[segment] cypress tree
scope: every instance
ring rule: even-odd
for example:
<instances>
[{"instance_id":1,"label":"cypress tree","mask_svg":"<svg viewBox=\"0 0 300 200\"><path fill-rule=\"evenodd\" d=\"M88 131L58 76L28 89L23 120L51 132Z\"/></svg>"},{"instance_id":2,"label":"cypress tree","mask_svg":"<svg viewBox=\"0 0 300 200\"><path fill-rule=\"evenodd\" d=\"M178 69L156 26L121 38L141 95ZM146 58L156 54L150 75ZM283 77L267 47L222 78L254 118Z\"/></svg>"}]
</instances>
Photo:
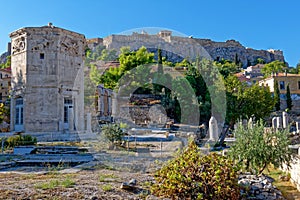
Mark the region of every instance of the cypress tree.
<instances>
[{"instance_id":1,"label":"cypress tree","mask_svg":"<svg viewBox=\"0 0 300 200\"><path fill-rule=\"evenodd\" d=\"M291 110L293 105L292 106L292 101L290 91L289 84L287 85L286 94L286 99L287 107L290 111Z\"/></svg>"},{"instance_id":2,"label":"cypress tree","mask_svg":"<svg viewBox=\"0 0 300 200\"><path fill-rule=\"evenodd\" d=\"M162 53L160 47L158 50L158 73L163 73L162 62Z\"/></svg>"},{"instance_id":3,"label":"cypress tree","mask_svg":"<svg viewBox=\"0 0 300 200\"><path fill-rule=\"evenodd\" d=\"M275 110L278 111L280 110L280 93L278 85L278 81L276 79L274 82L274 98L275 106Z\"/></svg>"}]
</instances>

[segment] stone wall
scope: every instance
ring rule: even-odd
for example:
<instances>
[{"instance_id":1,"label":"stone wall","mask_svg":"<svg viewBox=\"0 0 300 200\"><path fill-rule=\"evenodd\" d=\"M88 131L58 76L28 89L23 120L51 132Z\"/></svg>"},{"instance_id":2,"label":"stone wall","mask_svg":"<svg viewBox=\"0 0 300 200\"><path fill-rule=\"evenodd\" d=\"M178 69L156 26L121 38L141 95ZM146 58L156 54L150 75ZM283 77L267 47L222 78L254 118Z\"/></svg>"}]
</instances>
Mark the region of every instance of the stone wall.
<instances>
[{"instance_id":1,"label":"stone wall","mask_svg":"<svg viewBox=\"0 0 300 200\"><path fill-rule=\"evenodd\" d=\"M215 60L227 59L233 61L237 54L238 60L239 58L245 68L249 62L254 63L257 58L261 58L268 62L276 60L285 61L284 59L283 52L279 50L257 50L249 48L244 47L238 42L234 40L228 40L225 42L216 42L209 39L201 39L188 37L170 36L166 36L143 34L134 33L131 35L111 35L103 39L103 45L110 49L115 49L119 50L123 46L130 46L132 50L138 49L142 46L149 48L159 48L165 51L174 53L181 56L183 58L187 58L194 59L198 56L207 58ZM169 60L177 62L179 60Z\"/></svg>"},{"instance_id":2,"label":"stone wall","mask_svg":"<svg viewBox=\"0 0 300 200\"><path fill-rule=\"evenodd\" d=\"M290 176L290 181L296 186L298 191L300 191L300 155L297 155L294 159L292 163L291 161L291 167L289 170L286 165L283 166L283 170L289 172L291 177Z\"/></svg>"}]
</instances>

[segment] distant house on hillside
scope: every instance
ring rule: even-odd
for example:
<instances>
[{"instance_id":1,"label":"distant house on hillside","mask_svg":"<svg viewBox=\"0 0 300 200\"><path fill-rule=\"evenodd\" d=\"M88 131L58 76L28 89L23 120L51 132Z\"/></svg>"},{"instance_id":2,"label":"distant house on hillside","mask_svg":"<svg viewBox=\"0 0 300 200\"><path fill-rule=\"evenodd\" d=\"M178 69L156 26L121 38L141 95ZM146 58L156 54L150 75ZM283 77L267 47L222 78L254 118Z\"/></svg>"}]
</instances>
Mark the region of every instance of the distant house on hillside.
<instances>
[{"instance_id":1,"label":"distant house on hillside","mask_svg":"<svg viewBox=\"0 0 300 200\"><path fill-rule=\"evenodd\" d=\"M261 70L264 66L264 64L258 64L253 66L249 66L243 71L245 71L245 75L250 77L250 78L254 77L263 76L263 73L262 75Z\"/></svg>"},{"instance_id":2,"label":"distant house on hillside","mask_svg":"<svg viewBox=\"0 0 300 200\"><path fill-rule=\"evenodd\" d=\"M240 72L233 75L236 76L239 80L240 82L244 83L244 81L247 85L251 85L252 83L249 77L248 79L245 74L242 72Z\"/></svg>"},{"instance_id":3,"label":"distant house on hillside","mask_svg":"<svg viewBox=\"0 0 300 200\"><path fill-rule=\"evenodd\" d=\"M292 110L296 111L300 111L300 74L279 73L276 73L271 76L260 81L259 80L259 85L261 86L265 86L269 87L271 92L274 93L274 84L277 80L280 93L281 107L281 109L286 109L287 105L286 104L286 93L287 85L289 85L293 105Z\"/></svg>"},{"instance_id":4,"label":"distant house on hillside","mask_svg":"<svg viewBox=\"0 0 300 200\"><path fill-rule=\"evenodd\" d=\"M241 82L245 82L249 85L251 85L257 83L264 78L262 72L261 74L261 69L265 66L262 64L258 64L256 65L247 67L244 71L234 74Z\"/></svg>"}]
</instances>

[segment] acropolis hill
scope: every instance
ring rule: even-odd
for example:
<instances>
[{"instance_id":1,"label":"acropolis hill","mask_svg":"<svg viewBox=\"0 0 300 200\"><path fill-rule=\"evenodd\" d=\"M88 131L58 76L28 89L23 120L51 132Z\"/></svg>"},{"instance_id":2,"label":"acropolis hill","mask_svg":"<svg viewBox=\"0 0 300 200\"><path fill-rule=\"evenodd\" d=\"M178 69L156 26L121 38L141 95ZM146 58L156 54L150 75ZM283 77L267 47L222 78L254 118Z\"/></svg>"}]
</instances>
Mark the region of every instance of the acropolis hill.
<instances>
[{"instance_id":1,"label":"acropolis hill","mask_svg":"<svg viewBox=\"0 0 300 200\"><path fill-rule=\"evenodd\" d=\"M87 42L91 49L97 45L103 45L108 49L114 49L118 50L124 46L130 46L132 51L144 46L150 51L155 52L158 48L162 49L163 55L170 61L176 62L180 61L184 58L188 58L193 60L197 57L203 57L210 58L214 60L221 60L222 58L233 61L237 58L241 62L243 67L254 63L258 58L262 58L266 63L276 60L285 61L282 50L257 50L250 48L246 48L237 41L233 40L228 40L225 42L216 42L209 39L204 39L188 37L173 36L171 31L163 30L156 34L149 34L144 31L140 33L134 32L130 35L114 35L114 34L104 38L100 38L88 39Z\"/></svg>"}]
</instances>

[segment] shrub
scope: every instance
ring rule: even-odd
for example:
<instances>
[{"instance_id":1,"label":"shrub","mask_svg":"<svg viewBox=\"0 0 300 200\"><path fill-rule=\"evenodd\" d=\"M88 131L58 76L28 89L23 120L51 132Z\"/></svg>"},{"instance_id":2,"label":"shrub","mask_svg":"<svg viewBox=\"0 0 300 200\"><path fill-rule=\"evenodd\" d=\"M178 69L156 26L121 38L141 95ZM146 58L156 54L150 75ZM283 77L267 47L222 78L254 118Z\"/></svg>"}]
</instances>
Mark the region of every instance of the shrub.
<instances>
[{"instance_id":1,"label":"shrub","mask_svg":"<svg viewBox=\"0 0 300 200\"><path fill-rule=\"evenodd\" d=\"M12 148L16 146L27 145L35 145L37 143L37 139L36 138L29 135L15 135L17 136L12 136L8 138L5 142L5 147Z\"/></svg>"},{"instance_id":2,"label":"shrub","mask_svg":"<svg viewBox=\"0 0 300 200\"><path fill-rule=\"evenodd\" d=\"M123 133L123 132L118 124L107 124L109 125L104 125L102 128L102 133L106 139L113 143L120 142L122 141L122 138L124 134Z\"/></svg>"},{"instance_id":3,"label":"shrub","mask_svg":"<svg viewBox=\"0 0 300 200\"><path fill-rule=\"evenodd\" d=\"M237 169L233 167L233 161L215 153L212 153L208 155L201 155L198 148L192 140L189 144L186 150L180 155L170 161L157 172L156 171L155 177L156 183L152 185L151 190L155 195L167 197L174 199L239 199L240 192L238 184Z\"/></svg>"},{"instance_id":4,"label":"shrub","mask_svg":"<svg viewBox=\"0 0 300 200\"><path fill-rule=\"evenodd\" d=\"M252 126L245 127L240 124L235 131L236 141L234 145L231 148L230 154L232 158L241 162L244 166L247 171L253 170L260 175L269 164L273 164L277 168L285 162L288 166L292 158L291 150L288 147L290 142L288 138L288 129L284 130L275 130L265 131L264 125L262 119L259 122Z\"/></svg>"}]
</instances>

